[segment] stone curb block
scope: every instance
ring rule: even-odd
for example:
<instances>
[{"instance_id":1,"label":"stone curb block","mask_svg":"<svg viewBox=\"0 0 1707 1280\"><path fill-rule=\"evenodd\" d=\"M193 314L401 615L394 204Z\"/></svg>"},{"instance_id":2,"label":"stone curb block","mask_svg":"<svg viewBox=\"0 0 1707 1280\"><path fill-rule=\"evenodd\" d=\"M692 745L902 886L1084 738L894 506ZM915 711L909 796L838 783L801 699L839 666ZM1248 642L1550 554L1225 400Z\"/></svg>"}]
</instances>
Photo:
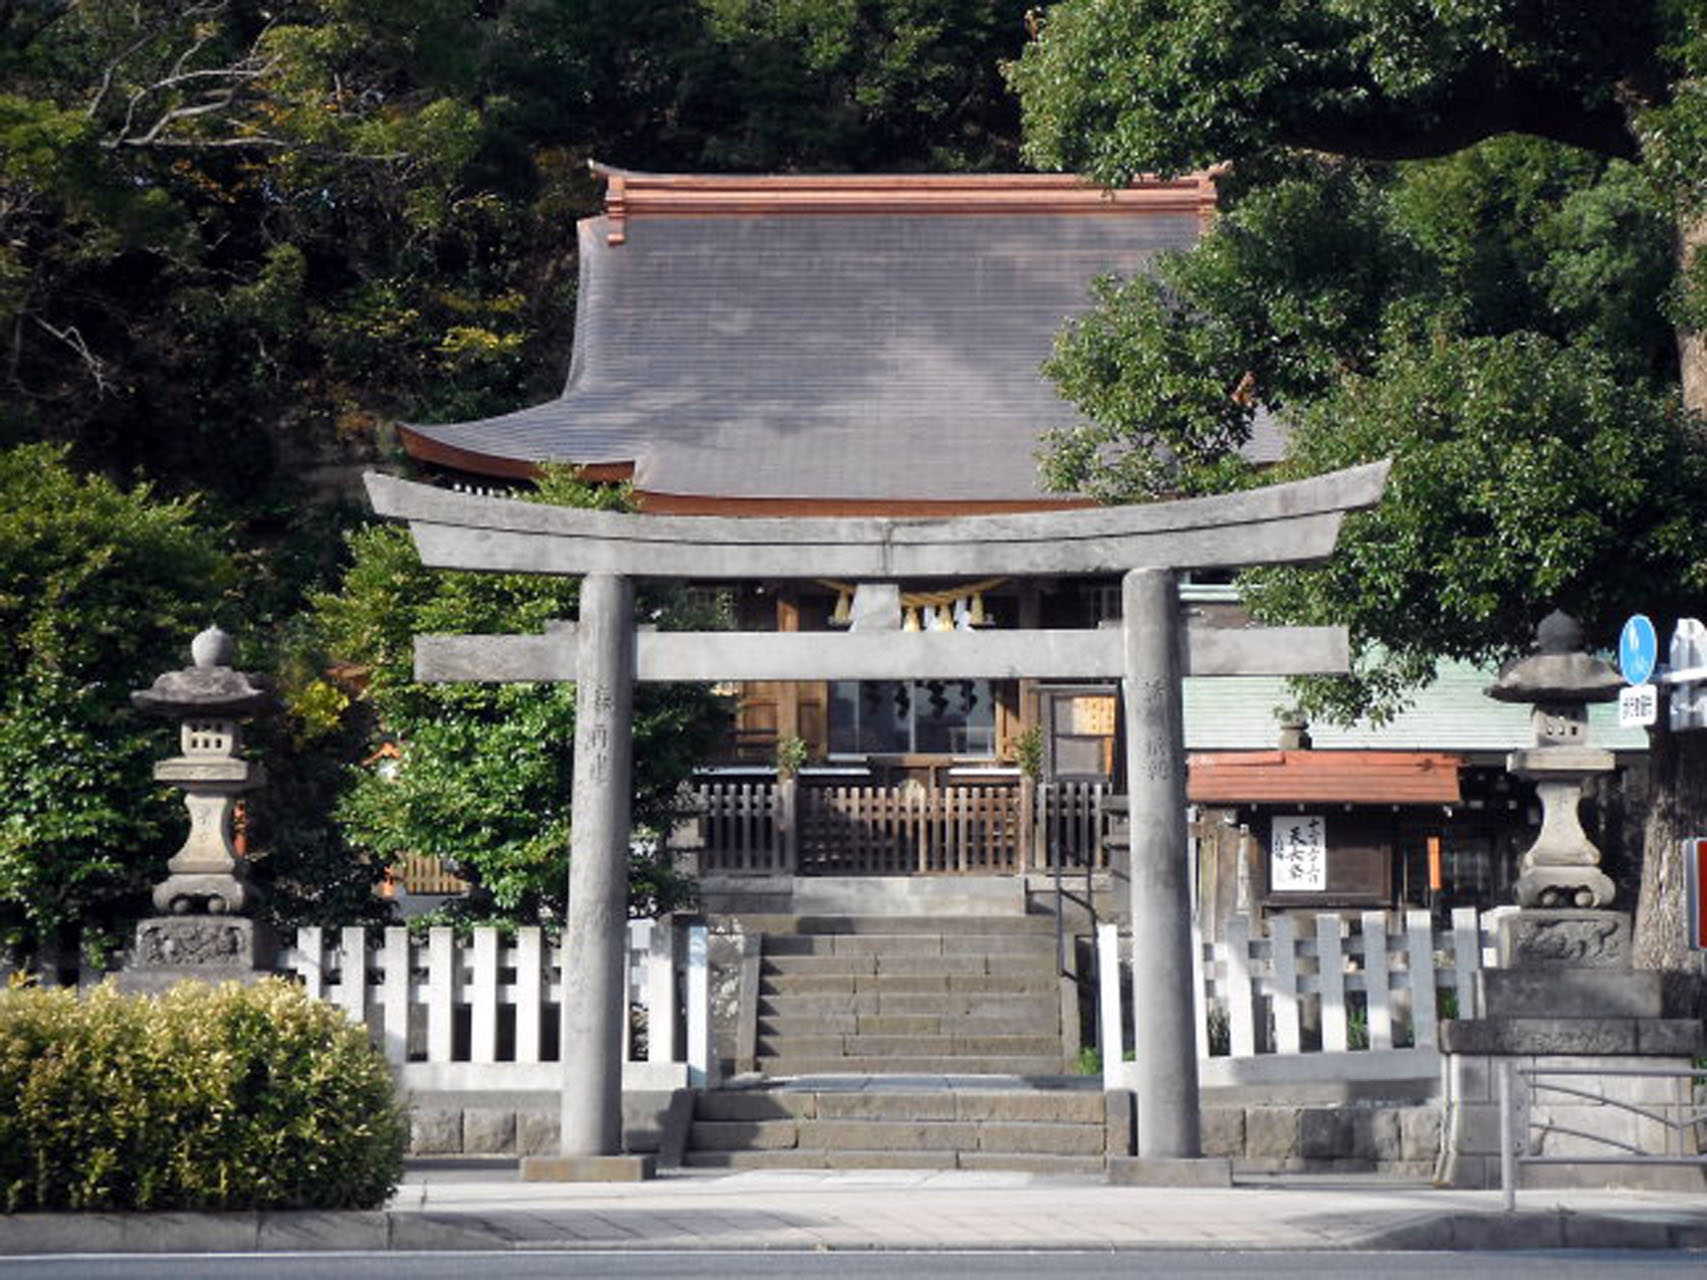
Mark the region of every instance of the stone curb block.
<instances>
[{"instance_id":1,"label":"stone curb block","mask_svg":"<svg viewBox=\"0 0 1707 1280\"><path fill-rule=\"evenodd\" d=\"M498 1251L577 1247L577 1240L516 1239L498 1222L476 1213L375 1210L208 1213L0 1215L0 1257L55 1254L244 1253L355 1251ZM1515 1212L1445 1212L1414 1215L1372 1231L1347 1231L1344 1238L1324 1247L1354 1250L1411 1251L1517 1250L1571 1248L1679 1250L1707 1248L1707 1213L1598 1214L1551 1209ZM595 1249L714 1249L720 1246L702 1239L674 1238L585 1241ZM1032 1249L1079 1249L1082 1243L1052 1239L1031 1244ZM836 1250L895 1247L873 1241L836 1244ZM1238 1244L1222 1241L1210 1247L1269 1248L1257 1240ZM965 1245L914 1243L910 1249L964 1249ZM1141 1248L1192 1246L1160 1239ZM731 1241L730 1248L752 1248Z\"/></svg>"},{"instance_id":2,"label":"stone curb block","mask_svg":"<svg viewBox=\"0 0 1707 1280\"><path fill-rule=\"evenodd\" d=\"M1348 1248L1388 1251L1496 1251L1571 1248L1654 1250L1698 1249L1707 1246L1707 1215L1696 1217L1654 1216L1632 1217L1556 1210L1519 1211L1486 1213L1464 1212L1432 1214L1367 1233L1348 1244Z\"/></svg>"}]
</instances>

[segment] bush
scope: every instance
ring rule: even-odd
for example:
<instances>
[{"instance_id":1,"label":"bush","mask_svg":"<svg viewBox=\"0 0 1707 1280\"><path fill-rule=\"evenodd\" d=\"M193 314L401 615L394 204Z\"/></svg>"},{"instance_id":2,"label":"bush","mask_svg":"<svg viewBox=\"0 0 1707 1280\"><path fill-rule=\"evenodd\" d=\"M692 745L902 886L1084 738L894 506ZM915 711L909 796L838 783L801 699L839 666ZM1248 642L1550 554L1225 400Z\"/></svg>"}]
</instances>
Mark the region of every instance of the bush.
<instances>
[{"instance_id":1,"label":"bush","mask_svg":"<svg viewBox=\"0 0 1707 1280\"><path fill-rule=\"evenodd\" d=\"M159 998L121 996L109 983L81 998L73 991L14 984L0 993L0 1193L6 1210L150 1210L377 1207L401 1179L407 1124L388 1066L363 1029L283 980L268 980L254 986L182 983Z\"/></svg>"}]
</instances>

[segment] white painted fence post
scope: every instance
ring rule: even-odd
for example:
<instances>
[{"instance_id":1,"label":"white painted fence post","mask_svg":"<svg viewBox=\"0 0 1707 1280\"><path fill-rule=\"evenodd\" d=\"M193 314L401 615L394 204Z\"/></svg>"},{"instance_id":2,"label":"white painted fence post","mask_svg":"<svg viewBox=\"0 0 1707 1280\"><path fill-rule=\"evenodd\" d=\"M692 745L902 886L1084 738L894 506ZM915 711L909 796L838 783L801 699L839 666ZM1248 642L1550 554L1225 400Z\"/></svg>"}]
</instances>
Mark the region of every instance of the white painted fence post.
<instances>
[{"instance_id":1,"label":"white painted fence post","mask_svg":"<svg viewBox=\"0 0 1707 1280\"><path fill-rule=\"evenodd\" d=\"M445 926L434 926L429 930L427 980L427 1061L432 1062L450 1062L453 1057L453 1016L457 983L457 962L452 928Z\"/></svg>"},{"instance_id":2,"label":"white painted fence post","mask_svg":"<svg viewBox=\"0 0 1707 1280\"><path fill-rule=\"evenodd\" d=\"M540 1061L542 1033L541 1022L546 996L543 971L545 959L542 930L536 926L518 928L515 946L516 970L516 1033L515 1060L519 1063L536 1063Z\"/></svg>"},{"instance_id":3,"label":"white painted fence post","mask_svg":"<svg viewBox=\"0 0 1707 1280\"><path fill-rule=\"evenodd\" d=\"M1452 910L1452 931L1454 986L1457 999L1457 1017L1465 1019L1480 1017L1475 977L1481 966L1480 928L1476 908L1460 907Z\"/></svg>"},{"instance_id":4,"label":"white painted fence post","mask_svg":"<svg viewBox=\"0 0 1707 1280\"><path fill-rule=\"evenodd\" d=\"M1290 916L1277 916L1269 920L1271 960L1271 992L1275 1037L1274 1051L1281 1054L1298 1054L1301 1048L1299 991L1295 924Z\"/></svg>"},{"instance_id":5,"label":"white painted fence post","mask_svg":"<svg viewBox=\"0 0 1707 1280\"><path fill-rule=\"evenodd\" d=\"M497 1043L498 961L499 937L495 926L481 926L474 929L472 951L472 977L468 997L471 1008L471 1044L470 1061L479 1064L491 1064L497 1061Z\"/></svg>"},{"instance_id":6,"label":"white painted fence post","mask_svg":"<svg viewBox=\"0 0 1707 1280\"><path fill-rule=\"evenodd\" d=\"M1413 1047L1434 1049L1437 1044L1437 1026L1438 1020L1432 922L1428 911L1407 911L1408 962L1413 1031Z\"/></svg>"},{"instance_id":7,"label":"white painted fence post","mask_svg":"<svg viewBox=\"0 0 1707 1280\"><path fill-rule=\"evenodd\" d=\"M322 927L308 926L297 929L294 968L303 981L305 994L312 998L323 999L326 991L324 960L325 956Z\"/></svg>"},{"instance_id":8,"label":"white painted fence post","mask_svg":"<svg viewBox=\"0 0 1707 1280\"><path fill-rule=\"evenodd\" d=\"M1251 972L1251 933L1249 917L1237 916L1228 920L1225 932L1227 955L1228 991L1227 995L1231 1052L1234 1057L1255 1055L1256 1050L1254 993Z\"/></svg>"},{"instance_id":9,"label":"white painted fence post","mask_svg":"<svg viewBox=\"0 0 1707 1280\"><path fill-rule=\"evenodd\" d=\"M1190 930L1192 954L1192 980L1194 997L1195 1039L1197 1056L1201 1059L1209 1057L1208 1011L1209 1003L1204 958L1204 941L1195 910Z\"/></svg>"},{"instance_id":10,"label":"white painted fence post","mask_svg":"<svg viewBox=\"0 0 1707 1280\"><path fill-rule=\"evenodd\" d=\"M1362 914L1368 1042L1370 1050L1392 1049L1392 1025L1386 920L1383 913L1371 911Z\"/></svg>"},{"instance_id":11,"label":"white painted fence post","mask_svg":"<svg viewBox=\"0 0 1707 1280\"><path fill-rule=\"evenodd\" d=\"M1349 1047L1348 1023L1345 996L1344 952L1342 946L1342 918L1337 914L1322 913L1315 917L1315 932L1323 1050L1330 1052L1346 1051Z\"/></svg>"},{"instance_id":12,"label":"white painted fence post","mask_svg":"<svg viewBox=\"0 0 1707 1280\"><path fill-rule=\"evenodd\" d=\"M661 923L651 934L652 944L648 956L646 1004L648 1015L647 1059L651 1062L672 1062L676 1060L677 1028L675 986L677 927L672 923Z\"/></svg>"},{"instance_id":13,"label":"white painted fence post","mask_svg":"<svg viewBox=\"0 0 1707 1280\"><path fill-rule=\"evenodd\" d=\"M1123 1014L1121 995L1121 973L1118 926L1112 923L1099 923L1097 927L1098 1002L1098 1048L1102 1059L1104 1089L1123 1087L1118 1081L1123 1074L1124 1061Z\"/></svg>"},{"instance_id":14,"label":"white painted fence post","mask_svg":"<svg viewBox=\"0 0 1707 1280\"><path fill-rule=\"evenodd\" d=\"M686 981L688 1083L691 1087L710 1088L715 1086L716 1063L710 1016L709 947L709 929L703 925L694 925L688 930Z\"/></svg>"},{"instance_id":15,"label":"white painted fence post","mask_svg":"<svg viewBox=\"0 0 1707 1280\"><path fill-rule=\"evenodd\" d=\"M408 930L402 927L389 927L384 930L383 953L383 976L380 994L383 1022L383 1041L386 1057L395 1066L402 1066L408 1059L412 980L411 949Z\"/></svg>"},{"instance_id":16,"label":"white painted fence post","mask_svg":"<svg viewBox=\"0 0 1707 1280\"><path fill-rule=\"evenodd\" d=\"M366 930L358 926L341 928L340 933L340 980L333 1001L355 1023L365 1026L367 973Z\"/></svg>"}]
</instances>

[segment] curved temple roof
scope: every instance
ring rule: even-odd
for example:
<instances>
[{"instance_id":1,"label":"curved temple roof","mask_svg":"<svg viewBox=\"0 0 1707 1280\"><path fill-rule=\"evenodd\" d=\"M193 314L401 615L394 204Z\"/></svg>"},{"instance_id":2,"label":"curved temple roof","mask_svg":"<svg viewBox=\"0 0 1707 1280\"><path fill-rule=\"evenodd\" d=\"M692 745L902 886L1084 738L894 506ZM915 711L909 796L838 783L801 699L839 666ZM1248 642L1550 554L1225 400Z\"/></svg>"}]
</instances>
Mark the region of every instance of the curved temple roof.
<instances>
[{"instance_id":1,"label":"curved temple roof","mask_svg":"<svg viewBox=\"0 0 1707 1280\"><path fill-rule=\"evenodd\" d=\"M1038 488L1035 449L1041 431L1076 420L1039 371L1064 316L1083 311L1098 274L1141 272L1157 252L1192 244L1214 204L1208 177L1146 182L1112 193L1069 176L730 178L642 175L606 170L607 212L579 224L581 277L575 349L567 386L557 400L472 423L405 427L404 442L418 457L482 474L519 477L546 459L577 463L632 481L652 510L882 510L915 512L1019 509L1062 504Z\"/></svg>"}]
</instances>

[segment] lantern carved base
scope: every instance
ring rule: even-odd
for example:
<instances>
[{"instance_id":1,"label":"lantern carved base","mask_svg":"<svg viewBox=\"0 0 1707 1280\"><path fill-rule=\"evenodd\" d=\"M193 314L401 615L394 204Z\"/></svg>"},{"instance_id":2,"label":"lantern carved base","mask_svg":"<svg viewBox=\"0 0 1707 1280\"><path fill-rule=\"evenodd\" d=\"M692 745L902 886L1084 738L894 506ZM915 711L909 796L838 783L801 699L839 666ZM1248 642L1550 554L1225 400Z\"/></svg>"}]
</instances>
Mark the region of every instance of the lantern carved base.
<instances>
[{"instance_id":1,"label":"lantern carved base","mask_svg":"<svg viewBox=\"0 0 1707 1280\"><path fill-rule=\"evenodd\" d=\"M197 915L160 917L142 920L137 927L133 955L118 980L122 990L156 995L178 982L189 980L217 983L229 981L250 982L273 974L279 946L267 926L248 917Z\"/></svg>"},{"instance_id":2,"label":"lantern carved base","mask_svg":"<svg viewBox=\"0 0 1707 1280\"><path fill-rule=\"evenodd\" d=\"M1632 960L1631 918L1628 913L1599 910L1540 910L1523 910L1500 916L1498 927L1497 948L1500 969L1538 968L1553 969L1630 969Z\"/></svg>"},{"instance_id":3,"label":"lantern carved base","mask_svg":"<svg viewBox=\"0 0 1707 1280\"><path fill-rule=\"evenodd\" d=\"M1519 905L1526 908L1602 908L1616 896L1613 881L1595 866L1536 865L1523 868L1514 890Z\"/></svg>"},{"instance_id":4,"label":"lantern carved base","mask_svg":"<svg viewBox=\"0 0 1707 1280\"><path fill-rule=\"evenodd\" d=\"M153 888L153 901L156 909L182 916L194 912L206 912L216 917L237 915L255 904L257 893L247 883L228 873L186 874L175 873Z\"/></svg>"}]
</instances>

